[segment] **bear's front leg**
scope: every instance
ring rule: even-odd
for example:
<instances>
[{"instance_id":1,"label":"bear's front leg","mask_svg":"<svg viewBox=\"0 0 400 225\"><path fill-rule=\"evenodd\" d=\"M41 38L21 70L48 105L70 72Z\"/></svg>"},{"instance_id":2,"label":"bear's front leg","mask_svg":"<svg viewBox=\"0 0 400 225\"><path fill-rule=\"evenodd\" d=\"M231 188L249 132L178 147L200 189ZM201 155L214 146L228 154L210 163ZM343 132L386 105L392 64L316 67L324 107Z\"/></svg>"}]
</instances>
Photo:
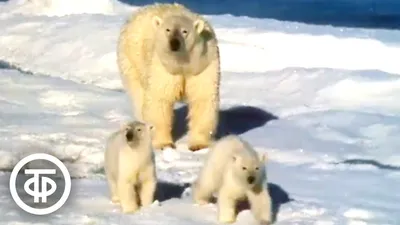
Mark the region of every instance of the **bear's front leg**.
<instances>
[{"instance_id":1,"label":"bear's front leg","mask_svg":"<svg viewBox=\"0 0 400 225\"><path fill-rule=\"evenodd\" d=\"M143 90L139 83L139 82L132 81L131 87L129 91L129 92L132 104L131 104L134 109L133 111L135 115L136 120L143 122L143 116L142 112L143 104Z\"/></svg>"},{"instance_id":2,"label":"bear's front leg","mask_svg":"<svg viewBox=\"0 0 400 225\"><path fill-rule=\"evenodd\" d=\"M123 213L131 213L136 212L139 208L138 202L137 199L137 195L134 187L134 183L129 181L128 179L120 178L119 179L117 184L118 186L118 193L120 200L120 204Z\"/></svg>"},{"instance_id":3,"label":"bear's front leg","mask_svg":"<svg viewBox=\"0 0 400 225\"><path fill-rule=\"evenodd\" d=\"M237 199L228 194L230 193L229 188L224 188L224 186L219 190L217 202L218 204L218 218L219 222L224 223L232 223L236 221L236 201Z\"/></svg>"},{"instance_id":4,"label":"bear's front leg","mask_svg":"<svg viewBox=\"0 0 400 225\"><path fill-rule=\"evenodd\" d=\"M213 134L215 130L217 122L218 112L213 99L207 98L205 99L200 99L194 100L189 102L189 150L195 151L209 147L212 140Z\"/></svg>"},{"instance_id":5,"label":"bear's front leg","mask_svg":"<svg viewBox=\"0 0 400 225\"><path fill-rule=\"evenodd\" d=\"M156 97L161 93L156 93L149 91L149 93L146 93L145 99L143 107L143 117L146 122L150 124L155 128L152 139L152 144L154 149L159 149L161 150L167 147L175 148L172 136L172 132L173 112L173 102L159 97Z\"/></svg>"},{"instance_id":6,"label":"bear's front leg","mask_svg":"<svg viewBox=\"0 0 400 225\"><path fill-rule=\"evenodd\" d=\"M272 223L271 210L272 206L271 205L271 199L267 188L262 185L258 185L260 186L256 186L254 190L251 190L247 192L247 197L250 204L250 207L253 214L256 219L263 225L271 224Z\"/></svg>"},{"instance_id":7,"label":"bear's front leg","mask_svg":"<svg viewBox=\"0 0 400 225\"><path fill-rule=\"evenodd\" d=\"M214 61L202 72L197 75L187 77L185 85L185 93L187 100L189 111L188 115L189 121L188 127L189 129L189 150L194 151L209 147L209 146L217 127L219 116L219 82L218 61Z\"/></svg>"}]
</instances>

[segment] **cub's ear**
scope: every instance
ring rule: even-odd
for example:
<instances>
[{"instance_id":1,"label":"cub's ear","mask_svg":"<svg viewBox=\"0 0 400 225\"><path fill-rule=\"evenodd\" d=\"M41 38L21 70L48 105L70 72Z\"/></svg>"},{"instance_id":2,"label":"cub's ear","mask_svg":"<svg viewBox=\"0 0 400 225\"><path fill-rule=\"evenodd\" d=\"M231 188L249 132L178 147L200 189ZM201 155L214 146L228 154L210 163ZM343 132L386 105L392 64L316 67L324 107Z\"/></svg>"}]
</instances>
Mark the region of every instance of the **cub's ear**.
<instances>
[{"instance_id":1,"label":"cub's ear","mask_svg":"<svg viewBox=\"0 0 400 225\"><path fill-rule=\"evenodd\" d=\"M157 27L161 26L162 22L163 22L161 18L158 16L154 16L152 20L152 22L153 26L157 28Z\"/></svg>"},{"instance_id":2,"label":"cub's ear","mask_svg":"<svg viewBox=\"0 0 400 225\"><path fill-rule=\"evenodd\" d=\"M130 129L128 130L127 130L125 135L127 142L131 142L133 139L134 134L132 130Z\"/></svg>"},{"instance_id":3,"label":"cub's ear","mask_svg":"<svg viewBox=\"0 0 400 225\"><path fill-rule=\"evenodd\" d=\"M268 156L266 152L262 153L260 153L259 156L260 162L266 163L268 160Z\"/></svg>"},{"instance_id":4,"label":"cub's ear","mask_svg":"<svg viewBox=\"0 0 400 225\"><path fill-rule=\"evenodd\" d=\"M119 128L121 130L128 130L129 128L129 123L127 122L122 122L124 123L120 123Z\"/></svg>"},{"instance_id":5,"label":"cub's ear","mask_svg":"<svg viewBox=\"0 0 400 225\"><path fill-rule=\"evenodd\" d=\"M194 27L197 33L199 34L204 30L205 24L203 20L199 19L197 19L194 23Z\"/></svg>"},{"instance_id":6,"label":"cub's ear","mask_svg":"<svg viewBox=\"0 0 400 225\"><path fill-rule=\"evenodd\" d=\"M152 125L150 124L147 124L147 125L149 129L150 131L151 129L151 131L155 129L156 128Z\"/></svg>"},{"instance_id":7,"label":"cub's ear","mask_svg":"<svg viewBox=\"0 0 400 225\"><path fill-rule=\"evenodd\" d=\"M232 156L232 161L235 162L237 161L237 157L236 156Z\"/></svg>"},{"instance_id":8,"label":"cub's ear","mask_svg":"<svg viewBox=\"0 0 400 225\"><path fill-rule=\"evenodd\" d=\"M239 162L241 162L241 158L240 154L236 154L232 156L232 161L236 163Z\"/></svg>"}]
</instances>

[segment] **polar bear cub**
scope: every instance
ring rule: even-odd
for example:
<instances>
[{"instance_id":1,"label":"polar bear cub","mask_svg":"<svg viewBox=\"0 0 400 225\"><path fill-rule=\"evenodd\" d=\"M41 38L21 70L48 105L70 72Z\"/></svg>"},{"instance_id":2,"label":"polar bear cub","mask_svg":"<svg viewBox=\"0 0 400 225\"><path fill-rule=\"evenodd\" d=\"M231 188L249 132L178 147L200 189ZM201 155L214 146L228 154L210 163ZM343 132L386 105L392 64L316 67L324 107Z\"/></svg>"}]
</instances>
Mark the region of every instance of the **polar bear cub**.
<instances>
[{"instance_id":1,"label":"polar bear cub","mask_svg":"<svg viewBox=\"0 0 400 225\"><path fill-rule=\"evenodd\" d=\"M151 146L151 133L154 127L138 121L133 121L124 125L122 128L115 132L108 138L105 153L104 167L112 202L119 203L124 213L133 213L139 209L139 203L143 206L147 206L153 203L157 180L156 176L154 152Z\"/></svg>"},{"instance_id":2,"label":"polar bear cub","mask_svg":"<svg viewBox=\"0 0 400 225\"><path fill-rule=\"evenodd\" d=\"M271 223L271 200L268 192L265 163L267 159L266 154L259 155L247 142L235 135L229 135L215 142L211 147L204 165L197 179L193 184L193 197L195 202L200 205L207 204L214 193L217 195L218 213L218 221L224 223L232 223L236 221L236 214L235 207L238 200L246 199L249 201L251 210L256 219L263 225Z\"/></svg>"}]
</instances>

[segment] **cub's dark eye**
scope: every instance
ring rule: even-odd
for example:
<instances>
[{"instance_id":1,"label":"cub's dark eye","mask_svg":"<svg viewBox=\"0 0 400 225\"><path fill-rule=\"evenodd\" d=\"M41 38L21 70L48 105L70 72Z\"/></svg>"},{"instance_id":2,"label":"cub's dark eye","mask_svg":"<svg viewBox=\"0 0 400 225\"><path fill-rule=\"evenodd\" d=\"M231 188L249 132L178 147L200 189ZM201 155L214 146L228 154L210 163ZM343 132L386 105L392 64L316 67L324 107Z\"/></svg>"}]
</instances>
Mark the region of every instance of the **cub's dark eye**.
<instances>
[{"instance_id":1,"label":"cub's dark eye","mask_svg":"<svg viewBox=\"0 0 400 225\"><path fill-rule=\"evenodd\" d=\"M247 168L246 167L242 167L243 170L247 170Z\"/></svg>"},{"instance_id":2,"label":"cub's dark eye","mask_svg":"<svg viewBox=\"0 0 400 225\"><path fill-rule=\"evenodd\" d=\"M170 32L170 29L168 28L165 30L168 32Z\"/></svg>"},{"instance_id":3,"label":"cub's dark eye","mask_svg":"<svg viewBox=\"0 0 400 225\"><path fill-rule=\"evenodd\" d=\"M136 128L137 133L138 132L142 131L142 129L140 128Z\"/></svg>"},{"instance_id":4,"label":"cub's dark eye","mask_svg":"<svg viewBox=\"0 0 400 225\"><path fill-rule=\"evenodd\" d=\"M183 34L187 34L189 32L186 30L182 30L182 32Z\"/></svg>"},{"instance_id":5,"label":"cub's dark eye","mask_svg":"<svg viewBox=\"0 0 400 225\"><path fill-rule=\"evenodd\" d=\"M255 170L259 170L259 167L256 167Z\"/></svg>"}]
</instances>

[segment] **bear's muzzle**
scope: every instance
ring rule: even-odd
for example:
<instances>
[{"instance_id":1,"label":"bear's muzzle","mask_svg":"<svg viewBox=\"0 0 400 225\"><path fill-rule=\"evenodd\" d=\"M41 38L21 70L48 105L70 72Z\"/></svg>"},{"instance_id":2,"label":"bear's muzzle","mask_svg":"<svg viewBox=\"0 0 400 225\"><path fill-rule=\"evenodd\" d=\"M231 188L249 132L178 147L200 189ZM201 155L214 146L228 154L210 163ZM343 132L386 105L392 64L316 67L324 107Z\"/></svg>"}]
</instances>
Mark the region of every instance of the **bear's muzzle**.
<instances>
[{"instance_id":1,"label":"bear's muzzle","mask_svg":"<svg viewBox=\"0 0 400 225\"><path fill-rule=\"evenodd\" d=\"M253 176L249 176L247 179L247 180L249 184L253 184L254 180L255 182L255 177Z\"/></svg>"},{"instance_id":2,"label":"bear's muzzle","mask_svg":"<svg viewBox=\"0 0 400 225\"><path fill-rule=\"evenodd\" d=\"M170 50L174 52L178 51L180 48L181 44L179 40L180 39L175 38L173 38L169 40L169 42Z\"/></svg>"}]
</instances>

